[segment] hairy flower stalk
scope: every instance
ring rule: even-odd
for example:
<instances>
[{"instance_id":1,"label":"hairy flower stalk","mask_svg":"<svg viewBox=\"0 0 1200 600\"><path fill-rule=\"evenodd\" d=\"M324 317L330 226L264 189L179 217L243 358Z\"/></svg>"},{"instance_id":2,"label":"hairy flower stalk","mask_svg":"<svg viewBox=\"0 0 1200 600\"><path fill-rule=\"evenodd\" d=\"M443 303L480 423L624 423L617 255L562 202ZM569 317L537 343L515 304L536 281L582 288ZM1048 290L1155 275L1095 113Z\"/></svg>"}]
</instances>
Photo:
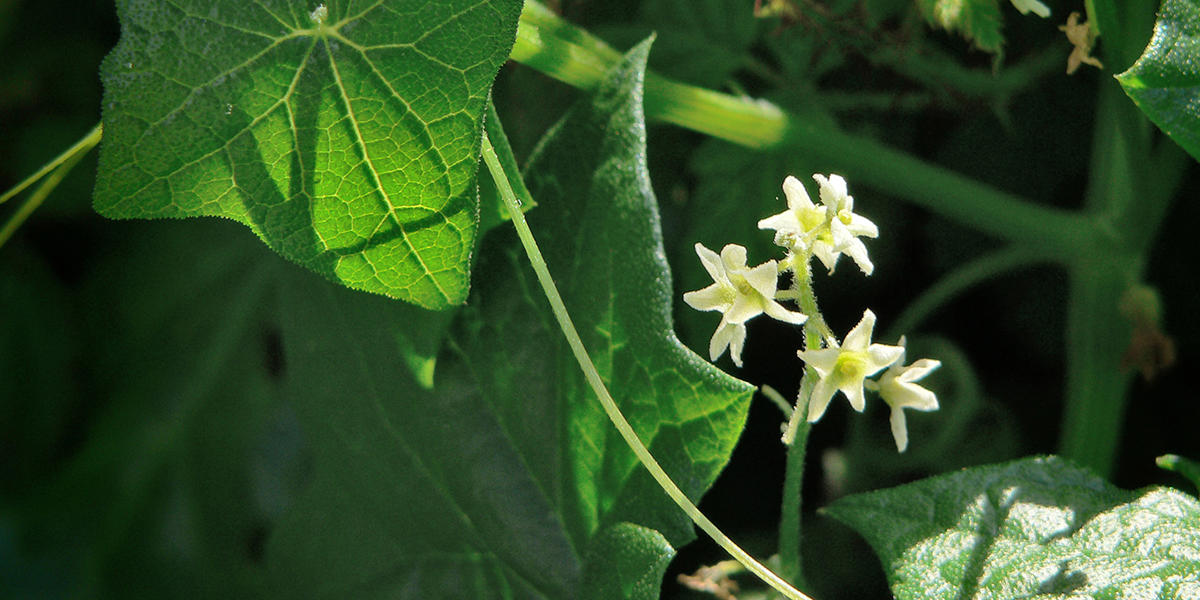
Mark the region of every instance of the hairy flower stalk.
<instances>
[{"instance_id":1,"label":"hairy flower stalk","mask_svg":"<svg viewBox=\"0 0 1200 600\"><path fill-rule=\"evenodd\" d=\"M715 361L728 349L735 364L742 367L741 355L746 341L746 321L763 314L791 324L804 324L805 347L796 353L807 365L797 402L782 439L789 446L797 439L802 417L810 423L820 420L839 391L859 413L865 409L867 389L877 392L892 409L892 428L900 452L908 448L903 409L936 410L936 396L914 383L941 364L928 358L903 367L904 344L893 346L871 342L876 316L870 309L864 311L862 320L839 342L819 311L812 285L810 259L815 257L833 274L840 256L849 256L866 276L875 269L862 238L877 238L879 228L867 218L854 212L854 199L843 176L814 174L813 179L818 185L819 203L813 201L802 182L789 175L782 184L787 210L758 221L758 228L775 231L774 241L787 252L781 261L770 260L755 267L747 266L747 249L737 244L726 245L719 254L697 243L694 249L714 282L711 286L684 294L684 301L696 310L721 312L722 316L710 341L709 358ZM783 272L792 272L791 290L778 291L777 277ZM779 304L778 299L796 300L801 310L792 312ZM878 382L869 379L887 369Z\"/></svg>"},{"instance_id":2,"label":"hairy flower stalk","mask_svg":"<svg viewBox=\"0 0 1200 600\"><path fill-rule=\"evenodd\" d=\"M711 286L684 294L685 303L698 310L720 312L722 316L708 346L710 358L715 361L728 349L735 364L742 367L741 355L746 339L745 322L761 314L792 324L804 325L804 347L796 352L805 364L795 407L791 412L782 439L788 450L779 534L781 572L794 583L804 582L799 552L801 489L808 428L825 414L835 394L842 393L856 412L865 410L867 389L877 393L891 409L891 428L899 452L906 451L908 440L904 409L931 411L939 407L934 393L915 383L940 366L939 361L923 359L904 366L905 339L895 346L871 342L877 316L867 308L858 324L839 342L820 312L812 284L811 258L815 257L832 275L842 254L848 256L867 277L875 270L863 238L877 238L879 229L872 221L854 212L854 199L843 176L815 174L819 203L813 201L801 181L789 175L782 184L787 209L757 222L760 229L775 231L774 241L787 252L779 262L771 260L754 267L747 266L746 248L733 244L725 245L720 255L697 243L694 249L714 282ZM791 272L791 289L778 291L778 275ZM791 311L778 304L778 300L796 301L800 311Z\"/></svg>"}]
</instances>

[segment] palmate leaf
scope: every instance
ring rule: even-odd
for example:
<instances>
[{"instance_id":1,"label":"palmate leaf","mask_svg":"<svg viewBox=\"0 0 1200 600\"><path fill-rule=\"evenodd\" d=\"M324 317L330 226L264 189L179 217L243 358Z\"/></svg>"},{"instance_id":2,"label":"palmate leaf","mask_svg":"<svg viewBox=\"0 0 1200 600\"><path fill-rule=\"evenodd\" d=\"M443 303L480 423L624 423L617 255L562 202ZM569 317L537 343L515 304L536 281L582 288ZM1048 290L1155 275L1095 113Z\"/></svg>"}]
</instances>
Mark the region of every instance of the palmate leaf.
<instances>
[{"instance_id":1,"label":"palmate leaf","mask_svg":"<svg viewBox=\"0 0 1200 600\"><path fill-rule=\"evenodd\" d=\"M1054 457L1038 457L997 465L973 468L885 490L849 496L834 503L826 512L864 535L882 561L894 594L899 600L976 598L983 599L1036 598L1043 600L1066 600L1080 598L1200 598L1200 502L1173 489L1152 488L1131 492L1117 489L1089 472Z\"/></svg>"},{"instance_id":2,"label":"palmate leaf","mask_svg":"<svg viewBox=\"0 0 1200 600\"><path fill-rule=\"evenodd\" d=\"M521 5L520 0L328 0L321 5L303 0L124 0L117 3L123 38L102 66L104 135L94 204L99 212L113 218L224 216L245 223L275 251L346 286L399 298L434 309L461 303L466 298L478 210L474 179L478 158L481 117L492 81L511 46Z\"/></svg>"},{"instance_id":3,"label":"palmate leaf","mask_svg":"<svg viewBox=\"0 0 1200 600\"><path fill-rule=\"evenodd\" d=\"M388 300L355 293L298 274L281 293L289 391L315 455L314 482L270 540L267 555L277 588L290 596L342 598L655 598L674 547L695 537L690 522L643 471L602 412L574 362L511 230L483 241L471 301L458 314L438 363L433 390L425 389L401 363L395 332L422 326L422 319L399 313ZM671 331L672 290L645 160L645 128L641 104L647 44L642 44L613 71L594 97L583 100L549 133L529 165L528 184L539 206L529 215L554 277L601 373L639 435L685 492L696 499L709 487L729 457L743 425L752 388L724 374L682 346Z\"/></svg>"},{"instance_id":4,"label":"palmate leaf","mask_svg":"<svg viewBox=\"0 0 1200 600\"><path fill-rule=\"evenodd\" d=\"M1122 87L1143 113L1195 159L1200 161L1200 0L1165 0L1154 28L1153 37L1141 57L1126 71L1116 76Z\"/></svg>"}]
</instances>

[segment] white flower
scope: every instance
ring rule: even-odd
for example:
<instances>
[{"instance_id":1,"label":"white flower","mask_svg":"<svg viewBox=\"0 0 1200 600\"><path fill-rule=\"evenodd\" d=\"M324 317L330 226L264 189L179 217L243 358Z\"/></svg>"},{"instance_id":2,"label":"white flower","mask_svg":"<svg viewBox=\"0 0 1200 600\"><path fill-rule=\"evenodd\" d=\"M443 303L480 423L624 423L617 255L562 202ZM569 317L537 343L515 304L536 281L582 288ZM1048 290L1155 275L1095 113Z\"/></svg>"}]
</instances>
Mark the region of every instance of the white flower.
<instances>
[{"instance_id":1,"label":"white flower","mask_svg":"<svg viewBox=\"0 0 1200 600\"><path fill-rule=\"evenodd\" d=\"M743 365L740 356L746 333L744 322L764 313L776 319L795 324L802 324L807 318L805 314L787 310L774 299L777 285L778 269L776 262L772 260L752 268L746 266L746 248L733 244L726 245L719 256L698 242L694 248L715 283L703 289L684 294L684 301L693 308L703 311L717 310L724 314L710 343L710 359L714 361L729 347L732 360L739 366Z\"/></svg>"},{"instance_id":2,"label":"white flower","mask_svg":"<svg viewBox=\"0 0 1200 600\"><path fill-rule=\"evenodd\" d=\"M864 385L865 378L874 374L894 363L905 352L902 347L870 343L876 318L872 311L865 310L862 319L847 335L843 344L839 346L834 342L830 348L800 351L797 355L817 372L819 378L809 402L808 422L816 422L823 415L836 391L841 391L855 410L861 412L865 406Z\"/></svg>"},{"instance_id":3,"label":"white flower","mask_svg":"<svg viewBox=\"0 0 1200 600\"><path fill-rule=\"evenodd\" d=\"M1026 14L1032 12L1038 16L1044 18L1049 17L1051 13L1051 9L1038 0L1011 0L1014 7L1022 14Z\"/></svg>"},{"instance_id":4,"label":"white flower","mask_svg":"<svg viewBox=\"0 0 1200 600\"><path fill-rule=\"evenodd\" d=\"M776 231L775 243L800 255L809 250L833 273L841 253L848 254L865 274L871 274L873 266L867 254L867 249L858 236L877 237L878 229L870 220L853 213L853 198L848 193L845 179L838 175L823 176L818 174L813 176L820 186L820 206L814 204L802 184L791 175L786 178L783 186L789 209L758 222L759 229L772 229Z\"/></svg>"},{"instance_id":5,"label":"white flower","mask_svg":"<svg viewBox=\"0 0 1200 600\"><path fill-rule=\"evenodd\" d=\"M899 343L902 351L897 361L879 378L878 383L869 382L871 388L877 391L881 397L891 408L890 422L893 436L899 452L905 452L908 442L904 407L927 412L939 409L937 397L933 392L916 384L927 375L941 366L940 360L922 359L904 367L905 355L903 348L906 342L902 336Z\"/></svg>"}]
</instances>

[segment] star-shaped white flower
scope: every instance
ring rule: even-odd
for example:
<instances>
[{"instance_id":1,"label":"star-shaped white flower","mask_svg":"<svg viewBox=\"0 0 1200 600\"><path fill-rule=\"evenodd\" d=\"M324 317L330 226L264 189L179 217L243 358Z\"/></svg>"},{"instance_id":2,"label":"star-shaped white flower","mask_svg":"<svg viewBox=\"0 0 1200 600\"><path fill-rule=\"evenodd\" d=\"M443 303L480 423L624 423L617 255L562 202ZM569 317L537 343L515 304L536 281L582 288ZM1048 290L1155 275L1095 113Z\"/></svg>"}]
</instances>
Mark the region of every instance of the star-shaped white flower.
<instances>
[{"instance_id":1,"label":"star-shaped white flower","mask_svg":"<svg viewBox=\"0 0 1200 600\"><path fill-rule=\"evenodd\" d=\"M805 314L787 310L774 299L778 281L778 267L774 259L750 269L746 264L747 255L744 247L733 244L726 245L719 255L697 242L695 249L703 264L715 283L703 289L684 294L684 301L693 308L703 311L719 310L723 315L710 343L710 359L715 361L728 347L735 365L742 366L740 355L746 334L745 322L763 313L776 319L795 324L802 324L807 318Z\"/></svg>"},{"instance_id":2,"label":"star-shaped white flower","mask_svg":"<svg viewBox=\"0 0 1200 600\"><path fill-rule=\"evenodd\" d=\"M847 335L843 344L839 346L835 343L829 348L799 351L797 355L817 372L818 379L809 402L808 421L815 422L823 416L835 392L840 391L849 401L854 410L861 412L865 406L864 383L866 377L873 375L897 361L905 351L902 347L870 343L876 318L872 311L865 310L862 319Z\"/></svg>"},{"instance_id":3,"label":"star-shaped white flower","mask_svg":"<svg viewBox=\"0 0 1200 600\"><path fill-rule=\"evenodd\" d=\"M760 229L776 230L775 243L799 254L810 250L832 273L841 254L848 254L868 276L873 270L873 265L869 259L866 248L858 236L877 237L878 229L870 220L853 213L853 197L849 195L845 179L838 175L823 176L818 174L813 176L820 186L821 205L814 204L802 184L794 177L788 176L782 186L789 206L785 211L762 220L758 224Z\"/></svg>"},{"instance_id":4,"label":"star-shaped white flower","mask_svg":"<svg viewBox=\"0 0 1200 600\"><path fill-rule=\"evenodd\" d=\"M894 364L880 376L878 382L868 382L870 387L878 392L883 400L891 407L890 423L893 436L899 452L904 452L908 444L906 421L903 409L908 408L926 412L936 410L940 407L934 392L920 386L916 383L941 366L940 361L931 359L921 359L905 367L905 354L903 350L906 342L903 336L899 342L902 352Z\"/></svg>"},{"instance_id":5,"label":"star-shaped white flower","mask_svg":"<svg viewBox=\"0 0 1200 600\"><path fill-rule=\"evenodd\" d=\"M1050 16L1051 12L1050 8L1038 0L1011 0L1014 7L1022 14L1026 14L1030 12L1035 13L1038 17L1046 18Z\"/></svg>"}]
</instances>

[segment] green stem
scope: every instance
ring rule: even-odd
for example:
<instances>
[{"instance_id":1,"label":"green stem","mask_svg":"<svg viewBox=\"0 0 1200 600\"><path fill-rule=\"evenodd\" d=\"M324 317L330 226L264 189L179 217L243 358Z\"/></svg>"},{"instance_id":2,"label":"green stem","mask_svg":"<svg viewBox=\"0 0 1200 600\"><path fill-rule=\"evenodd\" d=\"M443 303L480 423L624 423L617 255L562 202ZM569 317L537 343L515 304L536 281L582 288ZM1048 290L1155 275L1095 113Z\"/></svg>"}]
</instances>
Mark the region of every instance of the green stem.
<instances>
[{"instance_id":1,"label":"green stem","mask_svg":"<svg viewBox=\"0 0 1200 600\"><path fill-rule=\"evenodd\" d=\"M29 197L17 209L0 230L0 248L5 244L36 209L43 203L46 198L70 172L74 167L100 140L102 127L98 124L91 132L62 154L0 198L1 203L40 179L45 178Z\"/></svg>"},{"instance_id":2,"label":"green stem","mask_svg":"<svg viewBox=\"0 0 1200 600\"><path fill-rule=\"evenodd\" d=\"M77 155L87 152L99 142L102 134L102 124L98 123L91 131L69 148L52 160L44 165L36 172L4 193L0 195L0 204L4 203L22 191Z\"/></svg>"},{"instance_id":3,"label":"green stem","mask_svg":"<svg viewBox=\"0 0 1200 600\"><path fill-rule=\"evenodd\" d=\"M1072 270L1066 329L1066 362L1067 368L1066 397L1059 448L1059 453L1091 468L1103 477L1111 476L1118 451L1128 396L1127 392L1132 379L1129 370L1122 368L1121 357L1130 337L1130 326L1118 309L1119 299L1129 283L1125 273L1112 269L1084 267Z\"/></svg>"},{"instance_id":4,"label":"green stem","mask_svg":"<svg viewBox=\"0 0 1200 600\"><path fill-rule=\"evenodd\" d=\"M1065 349L1067 372L1059 452L1105 476L1111 475L1118 452L1131 377L1120 361L1130 341L1130 325L1118 310L1119 301L1128 286L1140 280L1145 264L1147 251L1170 200L1170 194L1150 193L1142 174L1150 171L1148 160L1150 138L1146 124L1115 82L1109 80L1100 83L1090 174L1086 196L1086 209L1108 230L1110 239L1108 250L1093 257L1082 257L1072 265Z\"/></svg>"},{"instance_id":5,"label":"green stem","mask_svg":"<svg viewBox=\"0 0 1200 600\"><path fill-rule=\"evenodd\" d=\"M1100 237L1091 221L1071 212L1034 204L866 138L851 135L829 125L794 118L769 102L727 95L672 81L650 72L646 80L645 107L648 118L665 121L751 148L790 148L824 162L848 176L961 223L1007 240L1045 247L1062 257L1094 254ZM617 58L617 52L586 32L568 24L534 2L526 2L511 58L575 87L591 90Z\"/></svg>"},{"instance_id":6,"label":"green stem","mask_svg":"<svg viewBox=\"0 0 1200 600\"><path fill-rule=\"evenodd\" d=\"M483 158L504 200L523 246L560 327L580 367L610 420L641 463L672 500L709 536L750 571L788 598L795 600L811 600L753 558L718 529L687 497L670 478L653 457L629 424L607 390L598 372L585 349L549 272L544 259L518 205L515 195L485 131L482 141Z\"/></svg>"},{"instance_id":7,"label":"green stem","mask_svg":"<svg viewBox=\"0 0 1200 600\"><path fill-rule=\"evenodd\" d=\"M781 570L786 577L802 586L806 586L801 549L802 535L802 485L806 457L807 439L811 426L807 419L808 405L818 376L813 369L806 367L801 382L795 406L790 417L783 439L788 448L787 453L779 530L779 551ZM805 349L820 349L823 338L833 336L819 310L813 288L810 262L811 254L807 253L801 257L792 256L793 288L801 312L809 316L804 326Z\"/></svg>"}]
</instances>

